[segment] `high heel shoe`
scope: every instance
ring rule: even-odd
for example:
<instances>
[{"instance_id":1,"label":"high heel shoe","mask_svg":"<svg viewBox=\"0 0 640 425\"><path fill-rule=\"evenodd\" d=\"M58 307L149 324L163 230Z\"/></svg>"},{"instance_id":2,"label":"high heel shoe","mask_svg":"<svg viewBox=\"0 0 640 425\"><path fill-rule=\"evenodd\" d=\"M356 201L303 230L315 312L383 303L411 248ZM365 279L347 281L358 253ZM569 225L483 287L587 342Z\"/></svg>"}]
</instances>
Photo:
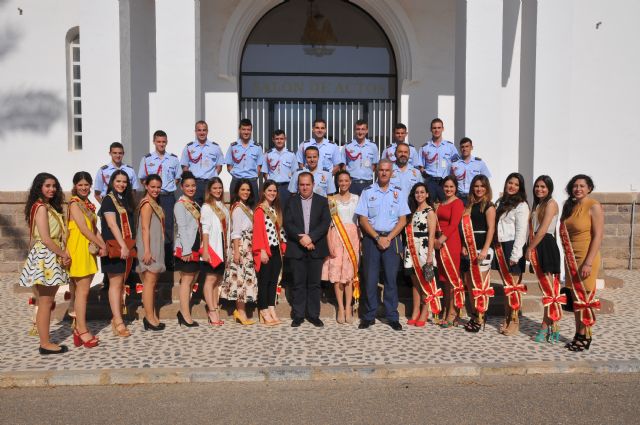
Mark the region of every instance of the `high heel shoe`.
<instances>
[{"instance_id":1,"label":"high heel shoe","mask_svg":"<svg viewBox=\"0 0 640 425\"><path fill-rule=\"evenodd\" d=\"M577 352L581 352L585 350L589 350L590 345L592 341L592 338L588 338L584 335L578 334L574 337L574 340L570 343L566 345L569 351Z\"/></svg>"},{"instance_id":2,"label":"high heel shoe","mask_svg":"<svg viewBox=\"0 0 640 425\"><path fill-rule=\"evenodd\" d=\"M548 328L542 328L538 329L537 333L533 339L535 342L539 343L544 342L546 341L551 342L549 339L549 335Z\"/></svg>"},{"instance_id":3,"label":"high heel shoe","mask_svg":"<svg viewBox=\"0 0 640 425\"><path fill-rule=\"evenodd\" d=\"M558 343L560 340L560 332L558 331L554 331L556 332L551 332L549 339L549 342L552 343Z\"/></svg>"},{"instance_id":4,"label":"high heel shoe","mask_svg":"<svg viewBox=\"0 0 640 425\"><path fill-rule=\"evenodd\" d=\"M180 311L177 314L177 319L180 326L184 325L187 327L198 327L199 325L199 323L194 320L193 319L192 323L187 322L186 320Z\"/></svg>"},{"instance_id":5,"label":"high heel shoe","mask_svg":"<svg viewBox=\"0 0 640 425\"><path fill-rule=\"evenodd\" d=\"M418 321L417 317L416 319L411 319L407 320L407 325L416 325L414 324Z\"/></svg>"},{"instance_id":6,"label":"high heel shoe","mask_svg":"<svg viewBox=\"0 0 640 425\"><path fill-rule=\"evenodd\" d=\"M131 336L131 334L129 330L126 326L123 321L120 322L116 324L114 320L112 318L111 322L113 335L116 336L123 337L127 337Z\"/></svg>"},{"instance_id":7,"label":"high heel shoe","mask_svg":"<svg viewBox=\"0 0 640 425\"><path fill-rule=\"evenodd\" d=\"M259 314L259 318L260 324L264 325L265 326L274 326L278 324L276 321L272 320L267 320L262 313L261 311Z\"/></svg>"},{"instance_id":8,"label":"high heel shoe","mask_svg":"<svg viewBox=\"0 0 640 425\"><path fill-rule=\"evenodd\" d=\"M86 341L82 340L81 336L90 332L86 331L81 334L77 329L73 329L73 340L75 347L78 347L83 346L86 348L93 348L99 344L99 339L94 336L90 339Z\"/></svg>"},{"instance_id":9,"label":"high heel shoe","mask_svg":"<svg viewBox=\"0 0 640 425\"><path fill-rule=\"evenodd\" d=\"M158 325L154 325L149 322L145 316L143 319L143 324L144 330L159 331L164 330L166 326L166 325L160 321Z\"/></svg>"},{"instance_id":10,"label":"high heel shoe","mask_svg":"<svg viewBox=\"0 0 640 425\"><path fill-rule=\"evenodd\" d=\"M238 310L234 310L233 315L233 316L236 321L237 322L243 325L251 325L255 324L255 321L254 320L246 319L242 319Z\"/></svg>"},{"instance_id":11,"label":"high heel shoe","mask_svg":"<svg viewBox=\"0 0 640 425\"><path fill-rule=\"evenodd\" d=\"M424 327L426 325L427 321L416 320L414 323L414 326L417 327Z\"/></svg>"},{"instance_id":12,"label":"high heel shoe","mask_svg":"<svg viewBox=\"0 0 640 425\"><path fill-rule=\"evenodd\" d=\"M483 323L478 322L474 319L470 319L464 326L465 331L472 333L476 333L480 331L483 327Z\"/></svg>"}]
</instances>

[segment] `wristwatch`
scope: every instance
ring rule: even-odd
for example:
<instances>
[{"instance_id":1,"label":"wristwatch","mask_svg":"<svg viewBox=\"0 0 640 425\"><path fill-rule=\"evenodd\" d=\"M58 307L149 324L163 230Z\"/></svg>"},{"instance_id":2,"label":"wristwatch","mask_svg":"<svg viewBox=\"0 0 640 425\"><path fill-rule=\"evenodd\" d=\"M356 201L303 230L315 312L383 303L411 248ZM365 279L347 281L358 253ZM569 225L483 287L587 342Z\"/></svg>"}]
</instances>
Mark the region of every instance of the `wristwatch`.
<instances>
[{"instance_id":1,"label":"wristwatch","mask_svg":"<svg viewBox=\"0 0 640 425\"><path fill-rule=\"evenodd\" d=\"M380 237L379 233L377 236L376 234L375 241L378 242L380 238Z\"/></svg>"}]
</instances>

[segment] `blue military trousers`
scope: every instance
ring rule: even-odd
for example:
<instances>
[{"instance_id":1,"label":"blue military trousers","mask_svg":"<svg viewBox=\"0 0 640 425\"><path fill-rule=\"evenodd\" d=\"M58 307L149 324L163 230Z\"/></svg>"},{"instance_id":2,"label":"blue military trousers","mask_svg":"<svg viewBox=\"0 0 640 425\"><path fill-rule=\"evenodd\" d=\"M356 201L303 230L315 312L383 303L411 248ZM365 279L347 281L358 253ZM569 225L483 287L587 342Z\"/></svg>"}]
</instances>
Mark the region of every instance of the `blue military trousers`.
<instances>
[{"instance_id":1,"label":"blue military trousers","mask_svg":"<svg viewBox=\"0 0 640 425\"><path fill-rule=\"evenodd\" d=\"M401 261L400 255L404 249L401 237L397 236L392 240L389 248L383 251L378 248L375 240L368 236L363 237L363 254L364 288L364 294L366 298L365 311L363 317L364 320L374 320L379 303L377 289L381 267L383 270L383 282L384 286L383 297L383 302L385 309L386 318L390 321L399 321L398 306L397 276Z\"/></svg>"}]
</instances>

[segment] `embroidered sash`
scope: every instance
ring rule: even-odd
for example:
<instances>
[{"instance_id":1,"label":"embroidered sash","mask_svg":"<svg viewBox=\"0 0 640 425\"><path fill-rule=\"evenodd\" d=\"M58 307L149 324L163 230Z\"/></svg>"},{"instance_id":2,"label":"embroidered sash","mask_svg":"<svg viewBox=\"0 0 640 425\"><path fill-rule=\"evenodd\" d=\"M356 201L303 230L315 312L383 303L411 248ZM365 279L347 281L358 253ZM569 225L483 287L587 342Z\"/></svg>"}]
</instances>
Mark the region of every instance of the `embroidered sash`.
<instances>
[{"instance_id":1,"label":"embroidered sash","mask_svg":"<svg viewBox=\"0 0 640 425\"><path fill-rule=\"evenodd\" d=\"M35 232L36 225L35 220L36 212L40 206L44 206L47 210L48 216L51 215L56 221L60 227L60 233L59 237L54 239L62 249L65 249L65 243L68 237L68 230L65 221L60 213L57 212L51 205L40 200L38 200L33 204L31 208L29 217L30 229L30 235L29 246L31 247L32 240Z\"/></svg>"},{"instance_id":2,"label":"embroidered sash","mask_svg":"<svg viewBox=\"0 0 640 425\"><path fill-rule=\"evenodd\" d=\"M504 294L507 296L509 305L512 310L512 314L517 315L517 313L521 307L522 295L527 292L527 288L525 284L516 284L513 279L513 277L510 273L508 264L503 251L501 243L496 238L494 244L494 248L496 259L498 263L499 270L504 286Z\"/></svg>"},{"instance_id":3,"label":"embroidered sash","mask_svg":"<svg viewBox=\"0 0 640 425\"><path fill-rule=\"evenodd\" d=\"M360 296L360 286L358 272L358 262L356 254L345 228L338 214L338 208L336 196L332 196L328 198L329 202L330 212L333 224L338 233L341 241L348 254L354 270L353 287L354 311L357 310Z\"/></svg>"},{"instance_id":4,"label":"embroidered sash","mask_svg":"<svg viewBox=\"0 0 640 425\"><path fill-rule=\"evenodd\" d=\"M435 275L430 282L426 280L421 268L414 238L413 226L410 222L405 228L407 244L413 265L414 270L424 296L424 303L429 305L433 315L435 316L439 315L442 310L441 299L443 296L443 291L437 287Z\"/></svg>"},{"instance_id":5,"label":"embroidered sash","mask_svg":"<svg viewBox=\"0 0 640 425\"><path fill-rule=\"evenodd\" d=\"M151 206L153 213L157 216L160 221L162 229L162 237L164 240L165 228L165 215L163 210L157 202L151 198L145 196L140 202L138 209L137 215L139 219L141 209L145 204L149 204Z\"/></svg>"},{"instance_id":6,"label":"embroidered sash","mask_svg":"<svg viewBox=\"0 0 640 425\"><path fill-rule=\"evenodd\" d=\"M129 240L133 240L133 234L126 209L121 205L114 192L110 192L107 196L111 198L116 209L120 217L121 229L123 238L125 241ZM123 281L127 281L126 280L131 270L133 263L134 255L129 255L126 260L125 275Z\"/></svg>"},{"instance_id":7,"label":"embroidered sash","mask_svg":"<svg viewBox=\"0 0 640 425\"><path fill-rule=\"evenodd\" d=\"M261 205L256 208L262 209L266 217L271 220L275 227L277 236L279 254L282 260L284 254L283 250L281 233L281 229L278 223L276 214L269 208L264 209ZM281 266L277 282L276 293L276 304L278 304L279 298L281 294L281 285L283 273L283 268Z\"/></svg>"},{"instance_id":8,"label":"embroidered sash","mask_svg":"<svg viewBox=\"0 0 640 425\"><path fill-rule=\"evenodd\" d=\"M473 286L471 293L474 301L474 306L482 321L482 315L488 310L489 302L489 298L495 296L495 291L490 285L490 273L487 273L483 279L478 259L477 247L475 241L471 216L465 213L462 218L462 229L465 242L469 256L471 281Z\"/></svg>"},{"instance_id":9,"label":"embroidered sash","mask_svg":"<svg viewBox=\"0 0 640 425\"><path fill-rule=\"evenodd\" d=\"M449 250L446 242L441 245L440 252L440 257L442 262L442 266L449 281L453 287L454 304L456 308L463 308L465 301L465 295L464 286L454 262ZM436 220L438 233L442 231L438 220Z\"/></svg>"},{"instance_id":10,"label":"embroidered sash","mask_svg":"<svg viewBox=\"0 0 640 425\"><path fill-rule=\"evenodd\" d=\"M76 202L78 206L82 212L85 217L89 219L95 229L96 226L97 216L95 212L96 208L94 204L89 201L88 199L84 200L78 196L74 195L69 199L69 205Z\"/></svg>"},{"instance_id":11,"label":"embroidered sash","mask_svg":"<svg viewBox=\"0 0 640 425\"><path fill-rule=\"evenodd\" d=\"M549 279L549 275L543 272L539 262L538 254L536 249L531 249L530 262L538 280L540 288L543 294L542 299L543 305L547 310L547 314L550 320L554 322L559 321L562 317L562 309L561 305L566 304L567 300L566 295L560 293L560 286L559 275L553 274L553 280ZM529 222L529 244L530 246L534 236L533 220L533 213Z\"/></svg>"},{"instance_id":12,"label":"embroidered sash","mask_svg":"<svg viewBox=\"0 0 640 425\"><path fill-rule=\"evenodd\" d=\"M580 275L578 266L566 226L563 219L560 224L560 236L565 255L565 259L569 272L568 278L571 279L575 299L573 303L574 309L580 312L580 320L588 329L596 323L595 309L600 309L600 301L595 298L596 291L595 289L590 293L588 293Z\"/></svg>"}]
</instances>

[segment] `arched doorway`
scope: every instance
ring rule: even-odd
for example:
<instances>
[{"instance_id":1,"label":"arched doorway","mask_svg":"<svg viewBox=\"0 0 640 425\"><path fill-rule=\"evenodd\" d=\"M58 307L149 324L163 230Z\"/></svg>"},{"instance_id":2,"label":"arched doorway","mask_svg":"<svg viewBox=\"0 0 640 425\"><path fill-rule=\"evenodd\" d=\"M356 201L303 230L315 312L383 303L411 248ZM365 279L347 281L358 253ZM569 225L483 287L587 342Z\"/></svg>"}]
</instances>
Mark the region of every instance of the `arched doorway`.
<instances>
[{"instance_id":1,"label":"arched doorway","mask_svg":"<svg viewBox=\"0 0 640 425\"><path fill-rule=\"evenodd\" d=\"M315 118L327 119L328 137L340 145L351 141L354 122L361 118L369 121L369 137L382 149L390 142L393 124L397 121L397 78L395 57L389 41L384 32L371 16L355 5L342 0L289 0L266 13L253 29L245 44L241 62L240 79L240 115L254 121L254 137L268 147L272 130L281 128L287 133L289 150L297 150L298 144L311 137L311 125Z\"/></svg>"}]
</instances>

